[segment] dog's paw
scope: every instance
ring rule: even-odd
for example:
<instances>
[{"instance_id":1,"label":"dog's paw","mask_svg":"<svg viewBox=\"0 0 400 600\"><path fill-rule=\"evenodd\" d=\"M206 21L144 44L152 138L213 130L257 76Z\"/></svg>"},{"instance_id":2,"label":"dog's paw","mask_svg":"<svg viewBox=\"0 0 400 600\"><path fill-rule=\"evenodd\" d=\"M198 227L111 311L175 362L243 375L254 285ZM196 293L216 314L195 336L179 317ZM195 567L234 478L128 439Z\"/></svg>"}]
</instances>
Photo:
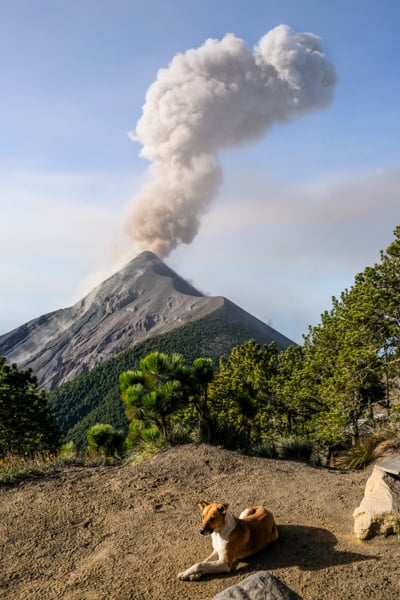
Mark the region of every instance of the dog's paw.
<instances>
[{"instance_id":1,"label":"dog's paw","mask_svg":"<svg viewBox=\"0 0 400 600\"><path fill-rule=\"evenodd\" d=\"M178 573L177 577L179 580L186 581L194 581L200 579L200 578L202 574L200 573L191 573L187 571L183 571L185 572Z\"/></svg>"}]
</instances>

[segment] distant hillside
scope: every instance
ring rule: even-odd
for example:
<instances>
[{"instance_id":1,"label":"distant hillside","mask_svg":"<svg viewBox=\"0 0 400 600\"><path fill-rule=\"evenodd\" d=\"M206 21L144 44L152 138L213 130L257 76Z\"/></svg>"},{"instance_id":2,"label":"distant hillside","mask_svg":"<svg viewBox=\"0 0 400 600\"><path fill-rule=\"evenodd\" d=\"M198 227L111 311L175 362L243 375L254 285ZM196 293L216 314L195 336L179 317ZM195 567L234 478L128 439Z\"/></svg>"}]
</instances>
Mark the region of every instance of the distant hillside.
<instances>
[{"instance_id":1,"label":"distant hillside","mask_svg":"<svg viewBox=\"0 0 400 600\"><path fill-rule=\"evenodd\" d=\"M260 335L254 336L254 329L225 316L219 317L217 312L162 335L152 337L104 362L86 374L82 374L70 382L64 383L49 394L50 406L66 439L71 440L81 449L86 443L86 432L89 427L98 422L112 423L115 427L126 430L127 426L119 390L119 376L122 371L134 368L141 357L153 351L157 350L169 353L177 352L183 355L189 364L199 356L212 357L217 367L220 356L228 356L232 348L251 338L261 344L269 342Z\"/></svg>"},{"instance_id":2,"label":"distant hillside","mask_svg":"<svg viewBox=\"0 0 400 600\"><path fill-rule=\"evenodd\" d=\"M40 385L50 390L65 382L70 381L120 353L156 336L173 331L196 321L206 323L208 318L226 324L229 331L224 334L222 326L220 337L231 336L232 327L247 331L247 336L263 343L274 341L279 349L283 349L294 343L286 337L223 297L209 297L202 294L165 264L152 252L143 252L122 269L106 280L73 306L44 315L27 323L0 337L0 354L23 369L31 368L38 379Z\"/></svg>"}]
</instances>

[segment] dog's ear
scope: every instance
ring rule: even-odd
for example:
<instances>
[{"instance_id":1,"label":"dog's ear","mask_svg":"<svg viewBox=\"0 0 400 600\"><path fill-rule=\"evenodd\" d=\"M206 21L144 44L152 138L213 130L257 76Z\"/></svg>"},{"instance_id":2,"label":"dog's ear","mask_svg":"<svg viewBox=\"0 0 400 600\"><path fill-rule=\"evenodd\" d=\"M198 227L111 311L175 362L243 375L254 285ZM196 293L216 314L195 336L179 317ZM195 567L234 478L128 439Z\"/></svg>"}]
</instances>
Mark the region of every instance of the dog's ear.
<instances>
[{"instance_id":1,"label":"dog's ear","mask_svg":"<svg viewBox=\"0 0 400 600\"><path fill-rule=\"evenodd\" d=\"M227 503L222 503L218 505L218 511L222 514L226 514L229 504Z\"/></svg>"},{"instance_id":2,"label":"dog's ear","mask_svg":"<svg viewBox=\"0 0 400 600\"><path fill-rule=\"evenodd\" d=\"M198 507L202 510L208 505L208 502L207 502L203 500L197 500L196 503Z\"/></svg>"}]
</instances>

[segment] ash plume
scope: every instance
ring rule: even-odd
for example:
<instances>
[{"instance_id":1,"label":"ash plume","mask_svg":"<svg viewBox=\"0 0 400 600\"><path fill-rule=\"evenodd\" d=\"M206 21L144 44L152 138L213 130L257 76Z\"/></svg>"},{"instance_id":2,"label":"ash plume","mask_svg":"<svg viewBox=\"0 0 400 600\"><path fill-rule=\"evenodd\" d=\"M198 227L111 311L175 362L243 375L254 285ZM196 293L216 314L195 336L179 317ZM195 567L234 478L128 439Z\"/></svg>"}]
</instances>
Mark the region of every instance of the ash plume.
<instances>
[{"instance_id":1,"label":"ash plume","mask_svg":"<svg viewBox=\"0 0 400 600\"><path fill-rule=\"evenodd\" d=\"M264 34L252 52L242 40L229 33L221 40L209 39L200 47L175 56L168 68L159 70L156 80L148 89L142 115L131 137L142 144L141 156L150 161L148 179L136 197L124 228L133 239L136 251L150 250L165 258L180 243L190 243L198 233L201 217L208 209L222 182L222 174L218 159L219 153L225 149L245 145L266 135L274 122L287 123L306 113L329 107L332 100L336 79L334 66L324 57L320 38L310 33L293 33L287 25L281 25Z\"/></svg>"}]
</instances>

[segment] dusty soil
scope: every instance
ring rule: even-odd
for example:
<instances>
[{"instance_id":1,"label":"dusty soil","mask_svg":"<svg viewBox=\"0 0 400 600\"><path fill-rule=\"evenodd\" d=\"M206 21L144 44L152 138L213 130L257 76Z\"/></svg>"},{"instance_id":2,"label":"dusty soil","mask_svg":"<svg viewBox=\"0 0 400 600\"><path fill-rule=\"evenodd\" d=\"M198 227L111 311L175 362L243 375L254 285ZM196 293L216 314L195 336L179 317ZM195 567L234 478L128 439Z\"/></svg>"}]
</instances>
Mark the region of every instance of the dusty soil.
<instances>
[{"instance_id":1,"label":"dusty soil","mask_svg":"<svg viewBox=\"0 0 400 600\"><path fill-rule=\"evenodd\" d=\"M0 597L4 600L60 600L210 600L218 592L258 570L267 569L307 600L341 600L354 599L397 600L400 596L400 541L394 536L358 543L352 532L353 525L352 512L362 499L365 484L371 470L355 473L341 473L294 462L253 458L211 447L201 445L177 447L161 453L140 464L95 468L68 468L42 479L25 482L13 487L0 489ZM198 499L229 501L232 511L237 514L248 505L262 502L273 512L280 529L280 539L262 553L240 563L234 573L205 578L195 582L177 581L176 574L210 553L210 539L198 535L200 513L194 502Z\"/></svg>"}]
</instances>

